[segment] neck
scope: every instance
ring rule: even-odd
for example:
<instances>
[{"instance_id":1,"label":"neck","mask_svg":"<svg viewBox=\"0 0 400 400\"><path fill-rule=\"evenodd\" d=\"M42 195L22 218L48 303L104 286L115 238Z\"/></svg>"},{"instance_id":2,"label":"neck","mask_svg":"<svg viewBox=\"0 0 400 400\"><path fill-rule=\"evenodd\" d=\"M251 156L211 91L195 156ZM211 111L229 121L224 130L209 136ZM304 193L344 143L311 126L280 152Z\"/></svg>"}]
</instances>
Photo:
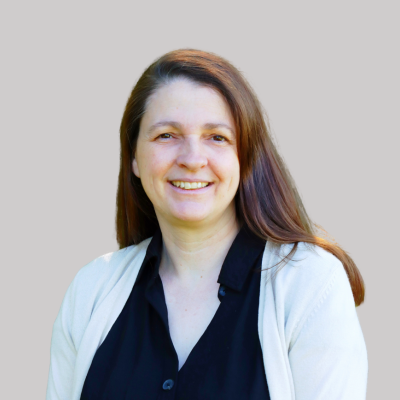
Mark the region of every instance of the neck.
<instances>
[{"instance_id":1,"label":"neck","mask_svg":"<svg viewBox=\"0 0 400 400\"><path fill-rule=\"evenodd\" d=\"M163 241L163 247L159 273L163 277L186 286L188 284L205 284L217 281L222 265L231 245L240 229L234 212L227 218L220 221L212 226L204 226L200 228L190 229L190 227L172 226L159 219L160 228L162 233Z\"/></svg>"}]
</instances>

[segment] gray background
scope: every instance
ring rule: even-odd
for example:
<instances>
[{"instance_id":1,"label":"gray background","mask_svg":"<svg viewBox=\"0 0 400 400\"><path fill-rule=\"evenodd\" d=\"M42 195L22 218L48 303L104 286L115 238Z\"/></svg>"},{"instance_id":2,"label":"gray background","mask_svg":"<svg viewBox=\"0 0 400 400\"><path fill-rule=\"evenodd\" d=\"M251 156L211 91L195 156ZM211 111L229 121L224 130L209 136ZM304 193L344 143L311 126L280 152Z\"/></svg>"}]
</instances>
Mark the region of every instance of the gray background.
<instances>
[{"instance_id":1,"label":"gray background","mask_svg":"<svg viewBox=\"0 0 400 400\"><path fill-rule=\"evenodd\" d=\"M226 1L137 2L131 1L22 1L2 2L0 12L1 68L0 80L1 128L1 259L2 263L1 296L1 361L3 373L0 398L45 398L52 327L67 287L79 269L98 256L117 250L114 225L115 200L119 162L119 126L125 104L133 85L146 67L165 52L186 46L214 52L226 58L239 68L254 87L268 113L278 146L293 175L311 218L324 227L353 258L363 274L366 285L366 302L357 310L367 345L369 360L368 399L394 398L398 379L398 302L399 258L395 248L399 238L398 141L399 131L399 5L394 1Z\"/></svg>"}]
</instances>

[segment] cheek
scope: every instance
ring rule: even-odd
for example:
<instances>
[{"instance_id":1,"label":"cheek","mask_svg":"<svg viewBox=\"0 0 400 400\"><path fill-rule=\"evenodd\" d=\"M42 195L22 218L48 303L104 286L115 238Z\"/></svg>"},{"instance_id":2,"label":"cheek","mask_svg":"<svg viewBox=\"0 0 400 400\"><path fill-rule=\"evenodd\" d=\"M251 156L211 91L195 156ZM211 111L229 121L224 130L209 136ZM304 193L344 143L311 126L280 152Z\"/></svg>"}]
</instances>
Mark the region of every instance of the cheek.
<instances>
[{"instance_id":1,"label":"cheek","mask_svg":"<svg viewBox=\"0 0 400 400\"><path fill-rule=\"evenodd\" d=\"M139 163L142 180L151 181L155 179L162 179L167 172L171 164L171 160L168 156L168 152L158 151L151 149L146 149L145 156L141 158Z\"/></svg>"},{"instance_id":2,"label":"cheek","mask_svg":"<svg viewBox=\"0 0 400 400\"><path fill-rule=\"evenodd\" d=\"M225 181L233 183L238 181L240 172L239 163L236 153L230 153L226 154L221 154L213 160L214 169L221 180L225 180Z\"/></svg>"},{"instance_id":3,"label":"cheek","mask_svg":"<svg viewBox=\"0 0 400 400\"><path fill-rule=\"evenodd\" d=\"M209 160L211 168L213 171L219 182L218 194L224 197L226 196L231 197L232 194L236 194L239 185L240 175L240 171L238 159L236 155L222 156L221 154L220 157Z\"/></svg>"}]
</instances>

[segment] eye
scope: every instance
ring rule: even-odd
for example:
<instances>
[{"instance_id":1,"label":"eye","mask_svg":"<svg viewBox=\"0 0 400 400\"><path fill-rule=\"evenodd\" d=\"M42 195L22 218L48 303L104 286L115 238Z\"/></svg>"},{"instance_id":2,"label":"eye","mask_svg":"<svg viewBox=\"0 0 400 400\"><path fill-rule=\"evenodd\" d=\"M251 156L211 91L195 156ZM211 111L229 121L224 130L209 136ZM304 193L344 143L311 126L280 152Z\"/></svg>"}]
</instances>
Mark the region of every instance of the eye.
<instances>
[{"instance_id":1,"label":"eye","mask_svg":"<svg viewBox=\"0 0 400 400\"><path fill-rule=\"evenodd\" d=\"M216 141L219 142L224 142L228 140L223 136L221 135L215 135L213 136L214 140L216 137Z\"/></svg>"},{"instance_id":2,"label":"eye","mask_svg":"<svg viewBox=\"0 0 400 400\"><path fill-rule=\"evenodd\" d=\"M162 133L164 134L161 134L157 137L159 138L164 139L168 139L172 136L171 135L170 133ZM168 137L165 137L166 136Z\"/></svg>"}]
</instances>

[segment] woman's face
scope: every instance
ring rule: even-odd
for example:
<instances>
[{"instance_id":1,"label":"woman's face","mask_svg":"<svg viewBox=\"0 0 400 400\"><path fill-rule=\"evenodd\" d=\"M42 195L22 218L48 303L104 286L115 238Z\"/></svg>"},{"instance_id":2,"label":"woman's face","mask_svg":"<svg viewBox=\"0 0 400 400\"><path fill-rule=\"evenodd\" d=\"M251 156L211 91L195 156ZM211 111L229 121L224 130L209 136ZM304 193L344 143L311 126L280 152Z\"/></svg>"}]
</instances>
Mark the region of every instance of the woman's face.
<instances>
[{"instance_id":1,"label":"woman's face","mask_svg":"<svg viewBox=\"0 0 400 400\"><path fill-rule=\"evenodd\" d=\"M234 122L226 101L218 92L185 79L178 78L157 90L150 99L145 113L141 121L135 156L132 165L134 174L141 179L142 186L154 206L157 217L174 224L190 224L194 222L213 223L224 217L230 218L235 215L234 197L239 186L239 163L236 145L236 135Z\"/></svg>"}]
</instances>

